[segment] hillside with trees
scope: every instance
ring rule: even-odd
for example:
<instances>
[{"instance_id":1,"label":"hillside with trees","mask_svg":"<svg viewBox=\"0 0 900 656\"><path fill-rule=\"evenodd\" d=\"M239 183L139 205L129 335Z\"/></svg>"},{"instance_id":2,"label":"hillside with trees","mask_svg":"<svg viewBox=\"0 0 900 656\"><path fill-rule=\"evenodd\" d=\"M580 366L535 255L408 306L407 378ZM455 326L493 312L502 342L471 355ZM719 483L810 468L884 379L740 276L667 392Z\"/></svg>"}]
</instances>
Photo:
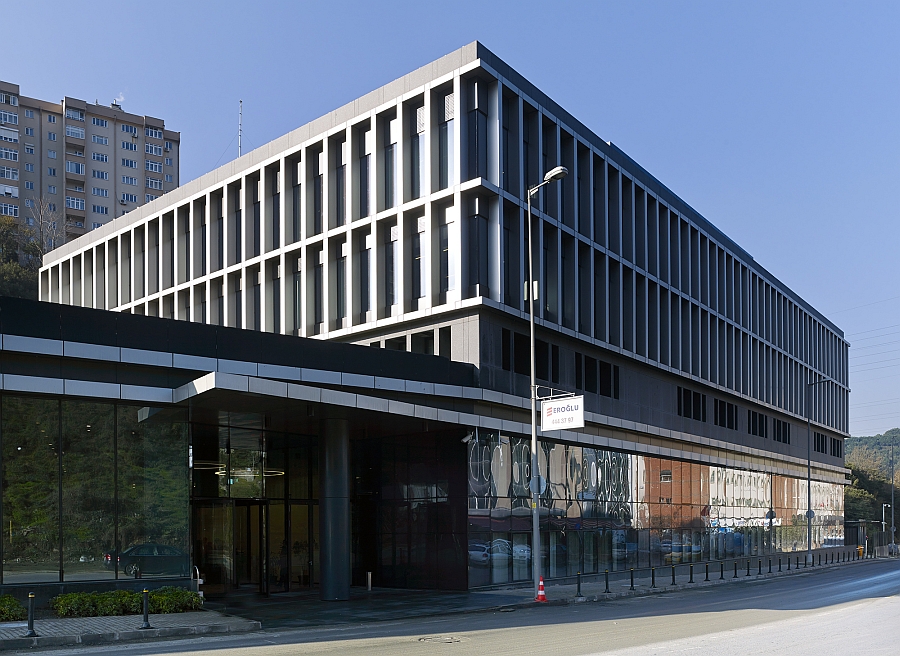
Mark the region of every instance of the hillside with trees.
<instances>
[{"instance_id":1,"label":"hillside with trees","mask_svg":"<svg viewBox=\"0 0 900 656\"><path fill-rule=\"evenodd\" d=\"M851 471L851 483L845 490L845 520L863 520L882 522L882 504L891 502L891 444L895 445L894 451L895 465L894 477L895 487L900 481L900 428L893 428L882 434L871 436L852 437L845 440L845 464ZM900 488L894 492L900 504ZM900 512L896 512L895 521L900 524Z\"/></svg>"}]
</instances>

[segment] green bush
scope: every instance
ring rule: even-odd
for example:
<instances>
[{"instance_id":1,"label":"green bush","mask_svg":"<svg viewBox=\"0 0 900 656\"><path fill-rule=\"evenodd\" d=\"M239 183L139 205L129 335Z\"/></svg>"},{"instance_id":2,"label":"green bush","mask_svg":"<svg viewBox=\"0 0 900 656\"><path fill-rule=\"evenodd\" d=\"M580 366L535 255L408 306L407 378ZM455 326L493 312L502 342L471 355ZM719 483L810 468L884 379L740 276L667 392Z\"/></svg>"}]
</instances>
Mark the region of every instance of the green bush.
<instances>
[{"instance_id":1,"label":"green bush","mask_svg":"<svg viewBox=\"0 0 900 656\"><path fill-rule=\"evenodd\" d=\"M142 593L123 590L109 592L67 593L50 599L50 607L58 617L84 617L140 614L143 609ZM202 606L202 599L197 593L181 588L169 586L151 591L149 595L150 613L175 613L199 610Z\"/></svg>"},{"instance_id":2,"label":"green bush","mask_svg":"<svg viewBox=\"0 0 900 656\"><path fill-rule=\"evenodd\" d=\"M9 621L22 620L26 618L27 612L20 602L11 595L4 594L0 596L0 621Z\"/></svg>"}]
</instances>

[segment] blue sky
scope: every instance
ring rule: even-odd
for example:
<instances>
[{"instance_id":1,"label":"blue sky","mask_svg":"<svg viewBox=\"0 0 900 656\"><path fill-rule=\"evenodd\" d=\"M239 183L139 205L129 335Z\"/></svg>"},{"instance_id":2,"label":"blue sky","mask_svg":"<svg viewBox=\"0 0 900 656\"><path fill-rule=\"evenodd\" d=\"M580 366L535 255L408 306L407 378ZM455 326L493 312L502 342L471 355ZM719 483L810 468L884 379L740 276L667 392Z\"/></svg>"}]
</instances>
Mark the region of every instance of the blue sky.
<instances>
[{"instance_id":1,"label":"blue sky","mask_svg":"<svg viewBox=\"0 0 900 656\"><path fill-rule=\"evenodd\" d=\"M16 5L17 22L43 26L39 31L15 30L8 34L0 78L20 84L23 95L49 99L70 96L107 103L121 93L125 110L165 118L167 127L182 132L182 182L188 181L237 156L237 100L244 99L244 149L250 150L472 40L480 40L603 138L612 141L745 248L755 259L834 321L851 340L851 433L872 434L900 424L900 290L897 286L898 182L900 178L900 44L900 3L764 2L745 3L693 2L351 2L64 2L38 0ZM36 39L47 55L34 56Z\"/></svg>"}]
</instances>

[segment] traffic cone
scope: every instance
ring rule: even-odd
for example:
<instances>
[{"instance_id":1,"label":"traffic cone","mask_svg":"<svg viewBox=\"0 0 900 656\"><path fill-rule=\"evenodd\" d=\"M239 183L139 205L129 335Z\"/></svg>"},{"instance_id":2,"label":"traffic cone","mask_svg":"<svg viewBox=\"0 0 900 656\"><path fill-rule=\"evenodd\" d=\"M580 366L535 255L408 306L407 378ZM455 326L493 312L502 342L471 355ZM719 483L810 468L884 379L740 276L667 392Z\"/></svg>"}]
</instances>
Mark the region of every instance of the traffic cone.
<instances>
[{"instance_id":1,"label":"traffic cone","mask_svg":"<svg viewBox=\"0 0 900 656\"><path fill-rule=\"evenodd\" d=\"M545 594L543 577L541 576L539 579L539 583L537 596L535 599L536 602L543 603L547 603L547 599Z\"/></svg>"}]
</instances>

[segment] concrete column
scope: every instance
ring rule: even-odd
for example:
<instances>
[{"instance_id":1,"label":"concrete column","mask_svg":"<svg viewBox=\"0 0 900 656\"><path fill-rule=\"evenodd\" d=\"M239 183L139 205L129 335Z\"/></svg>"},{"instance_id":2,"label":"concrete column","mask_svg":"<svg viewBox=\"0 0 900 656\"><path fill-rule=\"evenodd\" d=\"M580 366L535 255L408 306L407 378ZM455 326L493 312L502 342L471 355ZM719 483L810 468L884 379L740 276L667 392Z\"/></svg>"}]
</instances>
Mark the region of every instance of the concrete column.
<instances>
[{"instance_id":1,"label":"concrete column","mask_svg":"<svg viewBox=\"0 0 900 656\"><path fill-rule=\"evenodd\" d=\"M325 601L338 601L349 600L351 572L351 540L349 470L349 425L346 419L324 419L320 427L319 450L319 523L321 572L320 598Z\"/></svg>"}]
</instances>

